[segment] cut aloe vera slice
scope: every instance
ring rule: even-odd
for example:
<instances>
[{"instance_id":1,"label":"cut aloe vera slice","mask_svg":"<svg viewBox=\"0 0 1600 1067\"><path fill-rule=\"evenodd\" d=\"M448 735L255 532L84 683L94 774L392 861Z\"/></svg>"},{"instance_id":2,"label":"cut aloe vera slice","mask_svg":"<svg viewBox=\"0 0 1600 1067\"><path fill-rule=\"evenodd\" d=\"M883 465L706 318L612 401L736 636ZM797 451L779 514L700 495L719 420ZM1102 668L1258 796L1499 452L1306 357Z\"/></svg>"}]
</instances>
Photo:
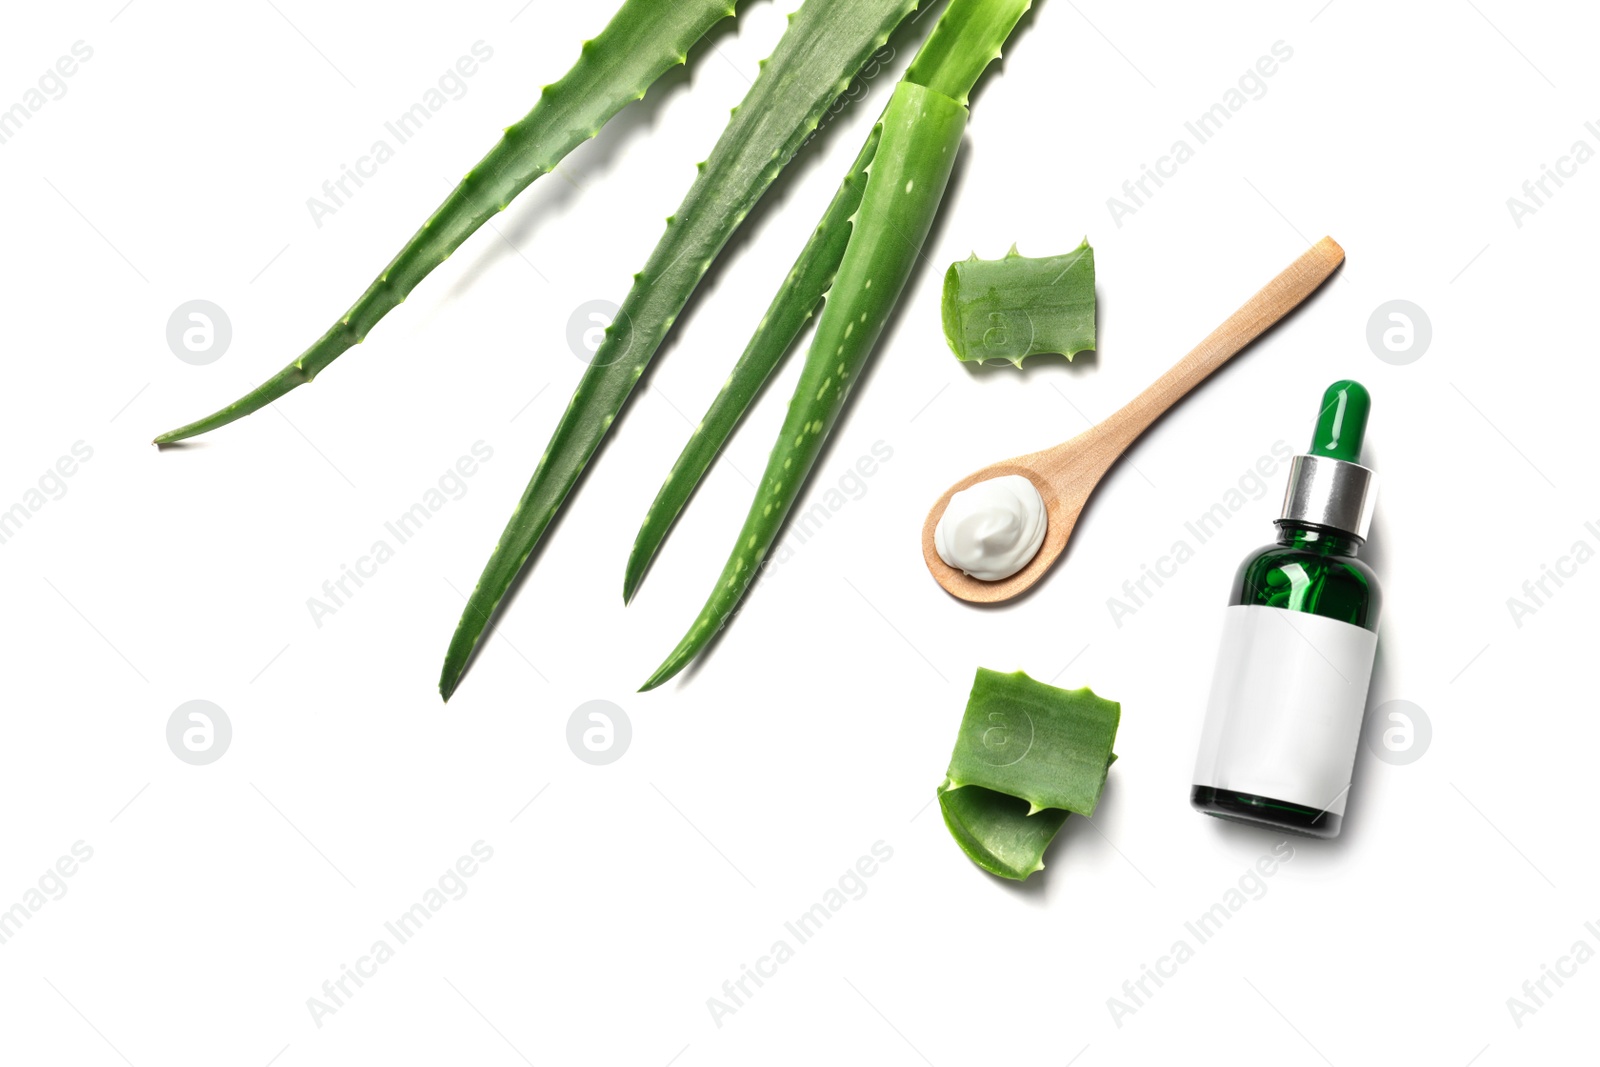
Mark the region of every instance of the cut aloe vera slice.
<instances>
[{"instance_id":1,"label":"cut aloe vera slice","mask_svg":"<svg viewBox=\"0 0 1600 1067\"><path fill-rule=\"evenodd\" d=\"M1034 258L1020 256L1015 245L1001 260L980 260L976 255L951 265L945 276L942 298L942 319L947 342L960 361L1006 360L1020 367L1024 358L1039 354L1060 354L1068 357L1097 346L1094 250L1084 241L1073 251L1057 256Z\"/></svg>"},{"instance_id":2,"label":"cut aloe vera slice","mask_svg":"<svg viewBox=\"0 0 1600 1067\"><path fill-rule=\"evenodd\" d=\"M1007 674L978 668L947 775L953 789L973 784L1028 801L1030 813L1052 807L1091 816L1104 786L1120 716L1120 704L1097 697L1088 687L1067 691L1039 682L1020 671Z\"/></svg>"},{"instance_id":3,"label":"cut aloe vera slice","mask_svg":"<svg viewBox=\"0 0 1600 1067\"><path fill-rule=\"evenodd\" d=\"M1104 787L1120 717L1120 704L1100 698L1087 688L1068 691L1037 682L1021 671L1008 674L978 668L947 775L937 794L945 824L969 859L999 877L1022 880L1044 867L1042 856L1071 812L1092 816Z\"/></svg>"},{"instance_id":4,"label":"cut aloe vera slice","mask_svg":"<svg viewBox=\"0 0 1600 1067\"><path fill-rule=\"evenodd\" d=\"M995 875L1014 880L1023 880L1043 867L1042 854L1070 815L1065 810L1048 809L1029 815L1029 804L1022 799L972 785L952 789L948 782L939 787L938 797L945 824L964 852L977 865Z\"/></svg>"}]
</instances>

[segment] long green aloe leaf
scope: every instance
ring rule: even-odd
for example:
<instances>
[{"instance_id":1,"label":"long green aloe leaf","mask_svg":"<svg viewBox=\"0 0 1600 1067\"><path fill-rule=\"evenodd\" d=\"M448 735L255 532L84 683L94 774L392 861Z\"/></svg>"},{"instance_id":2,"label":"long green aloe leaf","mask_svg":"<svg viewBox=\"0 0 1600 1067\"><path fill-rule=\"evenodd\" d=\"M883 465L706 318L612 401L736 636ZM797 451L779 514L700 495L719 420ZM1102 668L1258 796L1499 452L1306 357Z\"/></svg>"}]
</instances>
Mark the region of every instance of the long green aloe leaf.
<instances>
[{"instance_id":1,"label":"long green aloe leaf","mask_svg":"<svg viewBox=\"0 0 1600 1067\"><path fill-rule=\"evenodd\" d=\"M468 601L448 649L441 674L440 692L448 701L495 610L531 554L709 265L767 188L816 127L824 111L905 16L916 7L916 0L806 0L717 142L608 329Z\"/></svg>"},{"instance_id":2,"label":"long green aloe leaf","mask_svg":"<svg viewBox=\"0 0 1600 1067\"><path fill-rule=\"evenodd\" d=\"M625 105L640 98L667 69L686 62L688 52L719 20L735 15L734 0L626 0L599 35L583 44L579 60L562 78L544 88L536 105L524 118L506 129L497 144L462 180L348 311L300 356L253 391L219 411L155 438L159 446L214 430L254 412L311 380L348 349L364 340L370 330L488 219L502 210L535 179L552 170L573 148L594 136Z\"/></svg>"},{"instance_id":3,"label":"long green aloe leaf","mask_svg":"<svg viewBox=\"0 0 1600 1067\"><path fill-rule=\"evenodd\" d=\"M727 380L688 441L646 514L628 560L624 582L624 603L630 601L657 551L698 484L770 375L782 361L830 287L851 235L851 218L857 212L880 134L876 125L859 154Z\"/></svg>"},{"instance_id":4,"label":"long green aloe leaf","mask_svg":"<svg viewBox=\"0 0 1600 1067\"><path fill-rule=\"evenodd\" d=\"M939 22L896 90L880 124L881 135L847 248L824 307L799 381L755 498L729 558L711 594L689 631L641 688L652 689L678 673L694 659L732 615L769 552L844 405L852 383L858 379L916 261L941 202L968 115L963 102L988 64L993 60L1032 0L950 0Z\"/></svg>"}]
</instances>

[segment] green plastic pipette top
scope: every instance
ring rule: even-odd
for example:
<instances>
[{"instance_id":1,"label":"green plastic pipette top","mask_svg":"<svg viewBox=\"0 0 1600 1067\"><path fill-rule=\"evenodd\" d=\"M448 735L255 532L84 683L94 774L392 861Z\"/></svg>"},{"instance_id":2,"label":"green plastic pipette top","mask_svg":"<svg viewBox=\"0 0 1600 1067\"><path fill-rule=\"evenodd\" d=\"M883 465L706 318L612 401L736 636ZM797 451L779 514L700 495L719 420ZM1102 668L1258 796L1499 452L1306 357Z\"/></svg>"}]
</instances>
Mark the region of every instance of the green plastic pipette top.
<instances>
[{"instance_id":1,"label":"green plastic pipette top","mask_svg":"<svg viewBox=\"0 0 1600 1067\"><path fill-rule=\"evenodd\" d=\"M1371 405L1370 395L1361 384L1352 380L1341 380L1329 386L1323 396L1310 453L1311 455L1358 463Z\"/></svg>"}]
</instances>

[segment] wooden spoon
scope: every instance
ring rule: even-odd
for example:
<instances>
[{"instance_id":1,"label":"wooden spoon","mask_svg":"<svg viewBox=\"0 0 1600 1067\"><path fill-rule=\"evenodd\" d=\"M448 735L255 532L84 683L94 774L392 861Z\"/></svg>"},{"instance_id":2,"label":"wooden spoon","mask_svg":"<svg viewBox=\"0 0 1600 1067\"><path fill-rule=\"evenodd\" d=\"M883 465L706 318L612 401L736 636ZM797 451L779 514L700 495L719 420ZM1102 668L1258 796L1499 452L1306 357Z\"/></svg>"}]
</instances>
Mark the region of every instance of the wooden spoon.
<instances>
[{"instance_id":1,"label":"wooden spoon","mask_svg":"<svg viewBox=\"0 0 1600 1067\"><path fill-rule=\"evenodd\" d=\"M950 487L930 510L921 535L925 562L938 583L954 596L973 603L997 603L1015 597L1033 585L1058 559L1088 498L1112 464L1160 416L1206 378L1314 292L1344 260L1343 249L1329 237L1324 237L1257 293L1174 366L1121 409L1083 433L1057 446L996 463L970 474ZM946 564L937 553L933 534L953 494L976 483L1006 475L1020 475L1032 481L1044 500L1048 522L1045 540L1032 560L1018 573L995 582L976 579Z\"/></svg>"}]
</instances>

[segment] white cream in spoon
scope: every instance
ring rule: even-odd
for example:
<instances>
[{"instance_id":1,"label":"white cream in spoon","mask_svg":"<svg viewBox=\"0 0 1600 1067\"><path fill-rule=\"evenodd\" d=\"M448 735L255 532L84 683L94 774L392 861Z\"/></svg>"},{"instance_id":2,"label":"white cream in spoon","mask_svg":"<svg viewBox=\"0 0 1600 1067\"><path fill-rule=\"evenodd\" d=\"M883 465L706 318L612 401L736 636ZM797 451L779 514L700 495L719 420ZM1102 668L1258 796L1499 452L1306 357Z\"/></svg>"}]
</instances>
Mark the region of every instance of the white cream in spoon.
<instances>
[{"instance_id":1,"label":"white cream in spoon","mask_svg":"<svg viewBox=\"0 0 1600 1067\"><path fill-rule=\"evenodd\" d=\"M1028 477L1007 475L979 482L953 495L936 527L934 538L938 555L948 565L980 580L993 581L1007 578L1024 568L1042 546L1048 521L1043 499Z\"/></svg>"}]
</instances>

